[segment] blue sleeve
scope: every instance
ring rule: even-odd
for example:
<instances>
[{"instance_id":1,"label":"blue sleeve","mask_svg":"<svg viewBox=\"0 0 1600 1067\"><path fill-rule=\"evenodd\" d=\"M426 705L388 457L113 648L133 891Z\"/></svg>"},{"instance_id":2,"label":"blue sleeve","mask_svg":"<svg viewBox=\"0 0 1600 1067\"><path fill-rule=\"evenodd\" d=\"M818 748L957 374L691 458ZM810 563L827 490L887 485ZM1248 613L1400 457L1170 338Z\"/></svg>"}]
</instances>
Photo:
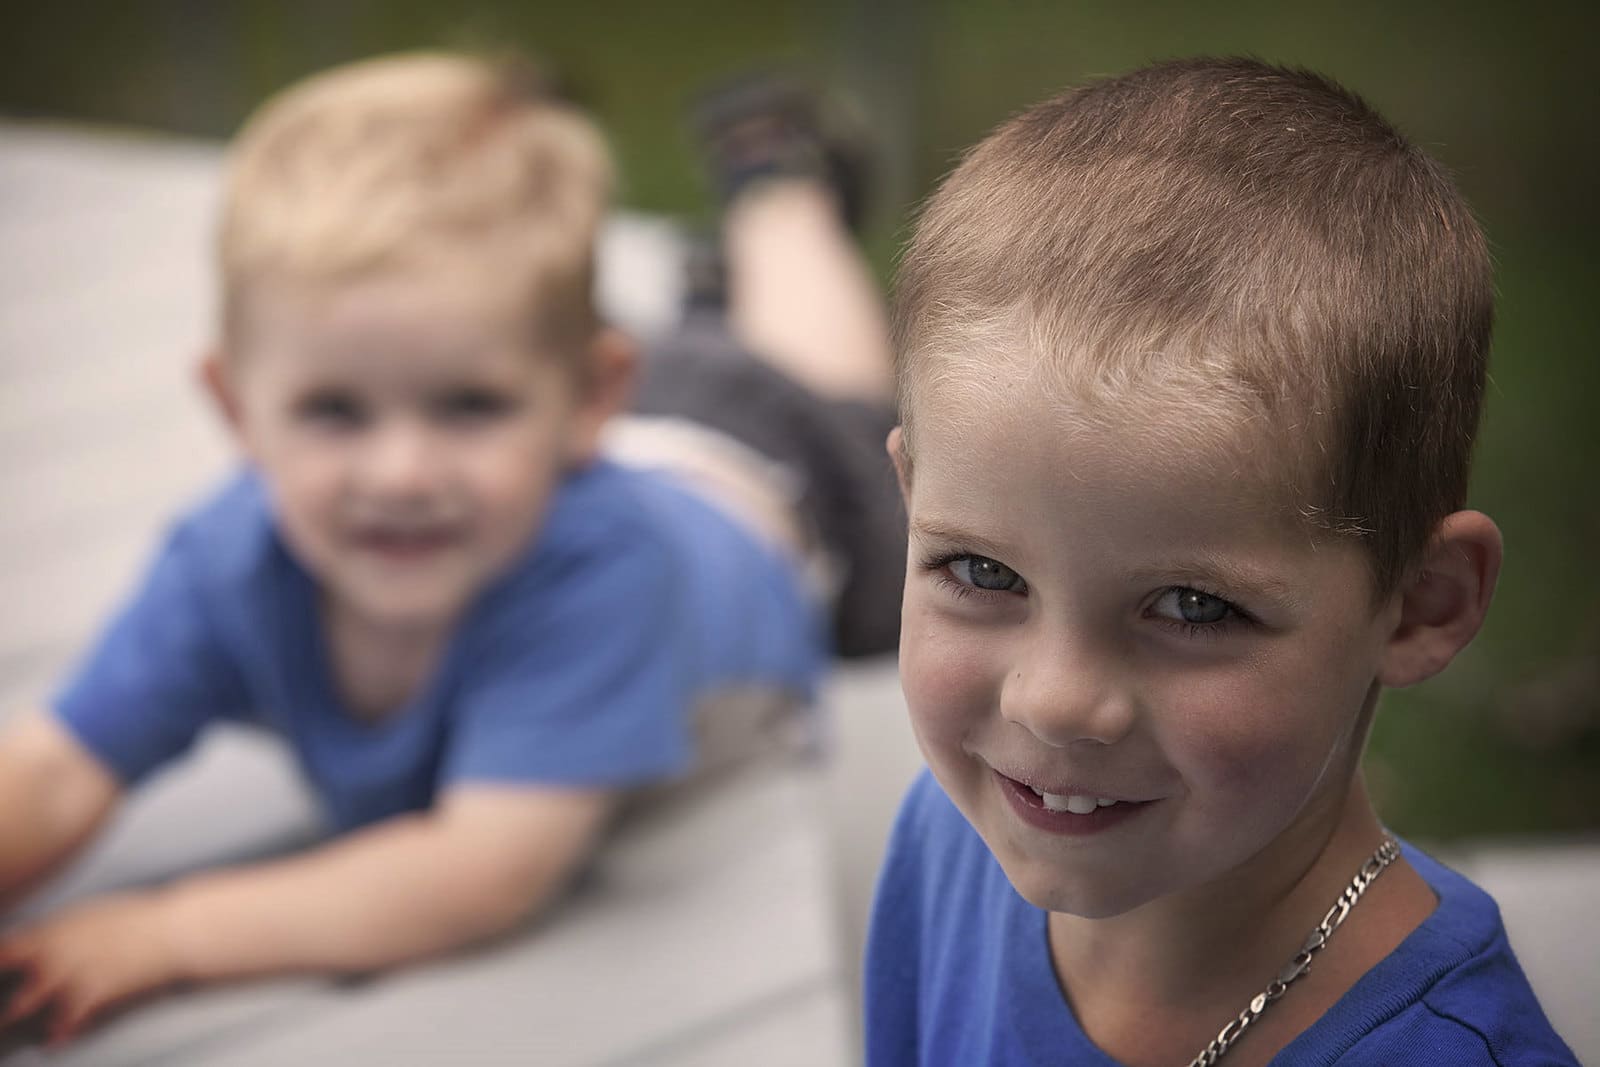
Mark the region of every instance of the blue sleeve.
<instances>
[{"instance_id":1,"label":"blue sleeve","mask_svg":"<svg viewBox=\"0 0 1600 1067\"><path fill-rule=\"evenodd\" d=\"M458 696L440 784L473 781L586 786L619 786L643 783L686 771L693 758L690 724L696 677L695 634L684 622L683 574L665 545L635 528L587 537L577 548L543 556L501 594L485 623L480 653L463 664L464 687Z\"/></svg>"},{"instance_id":2,"label":"blue sleeve","mask_svg":"<svg viewBox=\"0 0 1600 1067\"><path fill-rule=\"evenodd\" d=\"M1418 1001L1373 1030L1337 1061L1343 1067L1397 1063L1447 1063L1464 1067L1579 1067L1576 1057L1550 1025L1510 947L1496 911L1494 916L1495 934L1490 943L1438 981Z\"/></svg>"},{"instance_id":3,"label":"blue sleeve","mask_svg":"<svg viewBox=\"0 0 1600 1067\"><path fill-rule=\"evenodd\" d=\"M208 611L180 530L168 539L133 597L126 602L52 703L55 714L77 739L125 785L135 784L161 765L183 753L211 720L244 710L248 695L236 664L221 643Z\"/></svg>"}]
</instances>

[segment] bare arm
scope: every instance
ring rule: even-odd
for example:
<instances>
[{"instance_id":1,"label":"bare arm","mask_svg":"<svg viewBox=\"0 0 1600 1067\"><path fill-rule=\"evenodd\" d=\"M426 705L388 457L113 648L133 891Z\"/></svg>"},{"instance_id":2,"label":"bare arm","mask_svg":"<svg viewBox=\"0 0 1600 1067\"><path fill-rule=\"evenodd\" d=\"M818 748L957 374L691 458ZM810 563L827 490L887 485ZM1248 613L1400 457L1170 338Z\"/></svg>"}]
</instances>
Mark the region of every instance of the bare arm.
<instances>
[{"instance_id":1,"label":"bare arm","mask_svg":"<svg viewBox=\"0 0 1600 1067\"><path fill-rule=\"evenodd\" d=\"M0 915L79 851L113 809L122 791L114 776L96 760L52 717L43 712L25 713L0 734Z\"/></svg>"},{"instance_id":2,"label":"bare arm","mask_svg":"<svg viewBox=\"0 0 1600 1067\"><path fill-rule=\"evenodd\" d=\"M614 802L608 792L485 787L460 788L429 813L396 818L293 858L195 876L165 889L109 895L69 909L34 926L0 938L0 973L10 969L27 977L8 1005L0 1005L0 1036L24 1019L44 1017L52 1042L67 1041L108 1010L179 982L203 982L289 972L360 973L432 955L499 933L549 900L589 851Z\"/></svg>"},{"instance_id":3,"label":"bare arm","mask_svg":"<svg viewBox=\"0 0 1600 1067\"><path fill-rule=\"evenodd\" d=\"M206 981L288 971L353 972L380 968L443 952L499 933L546 902L588 854L612 805L610 793L481 786L454 790L432 812L393 819L299 856L265 864L202 875L171 887L158 901L159 928L171 947L175 980Z\"/></svg>"}]
</instances>

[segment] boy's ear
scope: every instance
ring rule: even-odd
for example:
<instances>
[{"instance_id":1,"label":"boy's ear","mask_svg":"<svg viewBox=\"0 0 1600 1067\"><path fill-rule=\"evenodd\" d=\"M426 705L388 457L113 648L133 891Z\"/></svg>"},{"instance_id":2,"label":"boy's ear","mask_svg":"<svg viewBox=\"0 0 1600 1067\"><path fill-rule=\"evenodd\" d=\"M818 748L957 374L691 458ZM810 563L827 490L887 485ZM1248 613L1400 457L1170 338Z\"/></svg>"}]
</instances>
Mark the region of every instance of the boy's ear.
<instances>
[{"instance_id":1,"label":"boy's ear","mask_svg":"<svg viewBox=\"0 0 1600 1067\"><path fill-rule=\"evenodd\" d=\"M227 427L236 439L242 439L242 412L228 366L220 347L213 345L202 353L196 369L197 376L205 392L210 398Z\"/></svg>"},{"instance_id":2,"label":"boy's ear","mask_svg":"<svg viewBox=\"0 0 1600 1067\"><path fill-rule=\"evenodd\" d=\"M636 343L626 334L612 327L601 327L591 340L573 424L572 453L575 460L582 462L595 457L606 421L630 405L637 370L638 352Z\"/></svg>"},{"instance_id":3,"label":"boy's ear","mask_svg":"<svg viewBox=\"0 0 1600 1067\"><path fill-rule=\"evenodd\" d=\"M893 464L903 501L908 511L910 506L911 480L911 461L905 446L903 427L896 425L890 432L886 441L886 447Z\"/></svg>"},{"instance_id":4,"label":"boy's ear","mask_svg":"<svg viewBox=\"0 0 1600 1067\"><path fill-rule=\"evenodd\" d=\"M1400 590L1399 617L1384 649L1378 680L1387 688L1414 685L1438 673L1472 640L1482 625L1491 600L1503 556L1501 532L1487 516L1477 511L1458 511L1442 520L1420 565Z\"/></svg>"}]
</instances>

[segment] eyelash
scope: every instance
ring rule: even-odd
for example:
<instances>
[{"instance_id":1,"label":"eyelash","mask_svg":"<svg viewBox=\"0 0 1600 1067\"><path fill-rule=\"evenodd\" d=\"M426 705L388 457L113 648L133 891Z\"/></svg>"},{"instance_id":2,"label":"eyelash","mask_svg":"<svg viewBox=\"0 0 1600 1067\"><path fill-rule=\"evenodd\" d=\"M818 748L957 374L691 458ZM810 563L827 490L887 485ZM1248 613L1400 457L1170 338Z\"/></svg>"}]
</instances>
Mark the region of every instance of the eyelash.
<instances>
[{"instance_id":1,"label":"eyelash","mask_svg":"<svg viewBox=\"0 0 1600 1067\"><path fill-rule=\"evenodd\" d=\"M429 402L429 410L433 419L450 424L478 424L496 421L513 412L517 406L516 397L491 389L463 388L436 397ZM347 394L331 391L310 394L297 400L293 410L299 420L328 429L350 430L363 426L368 422L370 411L362 402Z\"/></svg>"},{"instance_id":2,"label":"eyelash","mask_svg":"<svg viewBox=\"0 0 1600 1067\"><path fill-rule=\"evenodd\" d=\"M1236 626L1254 626L1256 621L1227 597L1205 586L1193 584L1167 586L1161 590L1152 605L1173 592L1196 592L1221 602L1228 609L1223 618L1213 623L1194 623L1161 616L1153 616L1157 621L1172 630L1192 639L1217 639L1232 631Z\"/></svg>"},{"instance_id":3,"label":"eyelash","mask_svg":"<svg viewBox=\"0 0 1600 1067\"><path fill-rule=\"evenodd\" d=\"M1222 602L1229 612L1215 623L1192 623L1161 616L1150 616L1160 624L1191 639L1217 639L1232 631L1237 626L1253 626L1257 621L1227 597L1205 586L1196 584L1174 585L1161 588L1152 604L1175 592L1197 592ZM954 551L926 556L921 564L924 570L933 574L939 587L960 601L974 596L985 599L1019 595L1011 591L982 590L959 581L948 572L950 564L962 560L976 558L979 554L963 551ZM1026 579L1022 579L1024 586L1026 592Z\"/></svg>"},{"instance_id":4,"label":"eyelash","mask_svg":"<svg viewBox=\"0 0 1600 1067\"><path fill-rule=\"evenodd\" d=\"M922 564L924 569L934 575L935 579L939 586L959 600L974 596L985 599L1019 595L1013 591L985 590L962 583L953 577L948 570L950 564L964 559L981 558L988 559L992 557L981 557L976 553L956 551L926 557ZM1024 591L1027 586L1024 579Z\"/></svg>"},{"instance_id":5,"label":"eyelash","mask_svg":"<svg viewBox=\"0 0 1600 1067\"><path fill-rule=\"evenodd\" d=\"M343 429L357 426L365 420L366 412L360 404L349 396L335 392L311 394L301 398L294 406L295 415L302 421L326 427Z\"/></svg>"},{"instance_id":6,"label":"eyelash","mask_svg":"<svg viewBox=\"0 0 1600 1067\"><path fill-rule=\"evenodd\" d=\"M446 421L493 421L511 412L515 406L514 398L502 392L485 388L463 388L437 398L432 406L438 417Z\"/></svg>"}]
</instances>

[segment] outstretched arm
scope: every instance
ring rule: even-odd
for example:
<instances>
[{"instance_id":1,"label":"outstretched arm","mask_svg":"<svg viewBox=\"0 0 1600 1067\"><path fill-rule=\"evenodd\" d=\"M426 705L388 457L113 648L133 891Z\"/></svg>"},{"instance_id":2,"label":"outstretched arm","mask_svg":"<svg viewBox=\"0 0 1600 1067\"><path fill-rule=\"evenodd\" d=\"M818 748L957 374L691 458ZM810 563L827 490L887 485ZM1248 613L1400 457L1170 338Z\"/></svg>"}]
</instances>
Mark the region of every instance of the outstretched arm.
<instances>
[{"instance_id":1,"label":"outstretched arm","mask_svg":"<svg viewBox=\"0 0 1600 1067\"><path fill-rule=\"evenodd\" d=\"M587 855L612 806L611 793L475 785L455 788L432 812L397 817L292 858L199 875L158 891L101 899L0 941L0 966L23 969L28 978L0 1025L45 1012L53 1041L67 1040L108 1008L168 985L294 972L348 973L375 970L444 952L503 931L547 901Z\"/></svg>"},{"instance_id":2,"label":"outstretched arm","mask_svg":"<svg viewBox=\"0 0 1600 1067\"><path fill-rule=\"evenodd\" d=\"M47 714L36 712L21 716L0 735L0 916L84 846L114 807L122 789L112 774L78 744L68 731Z\"/></svg>"}]
</instances>

